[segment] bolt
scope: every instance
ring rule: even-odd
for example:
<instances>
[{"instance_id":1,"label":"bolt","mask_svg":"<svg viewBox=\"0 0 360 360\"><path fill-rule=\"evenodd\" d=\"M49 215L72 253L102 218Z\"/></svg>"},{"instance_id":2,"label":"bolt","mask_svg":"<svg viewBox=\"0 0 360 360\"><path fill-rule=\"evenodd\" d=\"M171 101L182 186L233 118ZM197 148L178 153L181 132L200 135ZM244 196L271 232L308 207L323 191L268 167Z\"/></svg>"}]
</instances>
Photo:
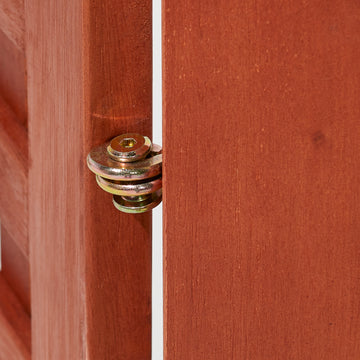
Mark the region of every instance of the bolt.
<instances>
[{"instance_id":1,"label":"bolt","mask_svg":"<svg viewBox=\"0 0 360 360\"><path fill-rule=\"evenodd\" d=\"M140 160L146 157L150 152L152 147L152 143L148 137L137 134L129 133L131 134L125 134L118 136L111 140L110 144L107 149L110 156L115 160L121 162L132 162Z\"/></svg>"}]
</instances>

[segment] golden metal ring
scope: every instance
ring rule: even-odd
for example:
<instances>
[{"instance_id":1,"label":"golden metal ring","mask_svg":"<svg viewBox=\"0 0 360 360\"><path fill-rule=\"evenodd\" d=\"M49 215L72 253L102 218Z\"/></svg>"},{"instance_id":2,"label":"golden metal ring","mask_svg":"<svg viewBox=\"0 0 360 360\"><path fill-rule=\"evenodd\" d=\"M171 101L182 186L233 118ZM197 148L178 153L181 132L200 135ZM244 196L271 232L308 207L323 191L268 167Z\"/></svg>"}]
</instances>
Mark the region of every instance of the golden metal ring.
<instances>
[{"instance_id":1,"label":"golden metal ring","mask_svg":"<svg viewBox=\"0 0 360 360\"><path fill-rule=\"evenodd\" d=\"M162 188L154 193L140 197L138 199L134 199L127 197L120 196L114 195L113 198L113 203L116 208L122 212L134 214L138 213L142 213L150 210L157 206L161 202L162 198Z\"/></svg>"},{"instance_id":2,"label":"golden metal ring","mask_svg":"<svg viewBox=\"0 0 360 360\"><path fill-rule=\"evenodd\" d=\"M162 151L160 146L151 143L150 138L136 134L131 133L121 135L113 139L111 142L98 147L91 150L87 158L87 164L90 170L96 174L96 180L99 186L107 192L113 194L113 202L116 208L127 213L141 213L150 210L160 203L162 198L162 181L161 177L162 169Z\"/></svg>"},{"instance_id":3,"label":"golden metal ring","mask_svg":"<svg viewBox=\"0 0 360 360\"><path fill-rule=\"evenodd\" d=\"M130 196L137 196L146 195L161 189L162 185L162 179L158 178L144 182L137 182L113 181L102 177L96 174L96 179L99 186L105 191L115 195Z\"/></svg>"},{"instance_id":4,"label":"golden metal ring","mask_svg":"<svg viewBox=\"0 0 360 360\"><path fill-rule=\"evenodd\" d=\"M91 150L87 158L87 164L90 170L96 174L102 177L113 180L122 180L126 181L131 180L139 180L157 176L161 174L162 168L162 154L159 152L151 151L148 158L132 163L123 163L113 160L109 155L107 151L107 145L104 145Z\"/></svg>"}]
</instances>

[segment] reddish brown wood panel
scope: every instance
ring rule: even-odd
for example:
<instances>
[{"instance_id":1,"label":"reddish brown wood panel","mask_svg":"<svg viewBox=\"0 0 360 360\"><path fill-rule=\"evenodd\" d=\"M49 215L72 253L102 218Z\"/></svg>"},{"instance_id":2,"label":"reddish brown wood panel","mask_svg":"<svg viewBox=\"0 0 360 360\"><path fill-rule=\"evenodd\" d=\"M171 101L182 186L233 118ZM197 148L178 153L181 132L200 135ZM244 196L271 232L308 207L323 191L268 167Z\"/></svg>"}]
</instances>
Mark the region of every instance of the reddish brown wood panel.
<instances>
[{"instance_id":1,"label":"reddish brown wood panel","mask_svg":"<svg viewBox=\"0 0 360 360\"><path fill-rule=\"evenodd\" d=\"M83 147L84 107L82 55L82 8L79 1L47 3L32 0L25 1L28 87L29 159L29 229L32 335L32 355L34 359L84 359L86 355L86 317L85 272L84 201L85 195L83 189Z\"/></svg>"},{"instance_id":2,"label":"reddish brown wood panel","mask_svg":"<svg viewBox=\"0 0 360 360\"><path fill-rule=\"evenodd\" d=\"M1 271L3 277L9 284L23 306L26 312L30 315L30 275L29 260L21 251L5 228L1 227L1 262L2 266Z\"/></svg>"},{"instance_id":3,"label":"reddish brown wood panel","mask_svg":"<svg viewBox=\"0 0 360 360\"><path fill-rule=\"evenodd\" d=\"M0 185L0 214L1 222L26 258L28 255L28 212L27 203L28 183L27 179L28 157L28 144L26 131L24 127L18 123L14 114L4 100L0 96Z\"/></svg>"},{"instance_id":4,"label":"reddish brown wood panel","mask_svg":"<svg viewBox=\"0 0 360 360\"><path fill-rule=\"evenodd\" d=\"M151 327L151 214L133 216L122 214L113 207L110 196L97 187L94 175L86 168L86 155L91 148L120 133L133 131L151 135L151 1L59 1L50 4L32 0L25 2L26 18L29 109L29 129L31 162L29 175L30 189L29 198L33 351L34 358L84 359L150 359Z\"/></svg>"},{"instance_id":5,"label":"reddish brown wood panel","mask_svg":"<svg viewBox=\"0 0 360 360\"><path fill-rule=\"evenodd\" d=\"M26 67L24 50L16 47L0 28L0 95L12 109L20 123L27 127L27 100L26 77Z\"/></svg>"},{"instance_id":6,"label":"reddish brown wood panel","mask_svg":"<svg viewBox=\"0 0 360 360\"><path fill-rule=\"evenodd\" d=\"M165 356L167 360L200 359L360 359L360 265L360 183L360 141L360 7L357 1L236 1L176 1L164 0L164 123L165 327Z\"/></svg>"},{"instance_id":7,"label":"reddish brown wood panel","mask_svg":"<svg viewBox=\"0 0 360 360\"><path fill-rule=\"evenodd\" d=\"M24 0L0 0L0 28L7 36L11 40L15 46L21 50L24 50L24 32L25 28L24 11Z\"/></svg>"},{"instance_id":8,"label":"reddish brown wood panel","mask_svg":"<svg viewBox=\"0 0 360 360\"><path fill-rule=\"evenodd\" d=\"M6 360L10 359L19 360L30 359L30 319L7 283L0 274L0 360Z\"/></svg>"},{"instance_id":9,"label":"reddish brown wood panel","mask_svg":"<svg viewBox=\"0 0 360 360\"><path fill-rule=\"evenodd\" d=\"M121 213L114 208L111 195L105 193L97 186L94 175L86 169L84 174L85 182L85 205L87 250L86 285L89 308L88 319L88 349L93 359L111 358L127 360L137 359L146 360L151 358L151 214L131 215ZM88 29L89 34L85 57L88 61L88 82L86 125L84 158L91 147L101 144L112 137L127 132L137 132L151 137L152 81L151 0L138 1L116 0L90 0L89 7Z\"/></svg>"},{"instance_id":10,"label":"reddish brown wood panel","mask_svg":"<svg viewBox=\"0 0 360 360\"><path fill-rule=\"evenodd\" d=\"M2 225L1 232L1 261L2 265L1 274L9 284L23 306L26 312L30 315L30 284L29 263L28 259L19 248L6 229Z\"/></svg>"}]
</instances>

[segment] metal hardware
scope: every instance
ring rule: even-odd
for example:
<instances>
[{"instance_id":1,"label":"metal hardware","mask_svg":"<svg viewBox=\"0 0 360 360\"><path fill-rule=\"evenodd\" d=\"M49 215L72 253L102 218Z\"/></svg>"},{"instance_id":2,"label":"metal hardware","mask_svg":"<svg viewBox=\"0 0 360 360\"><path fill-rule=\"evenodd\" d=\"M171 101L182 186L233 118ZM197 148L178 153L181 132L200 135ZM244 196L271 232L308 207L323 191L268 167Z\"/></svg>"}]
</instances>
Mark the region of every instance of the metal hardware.
<instances>
[{"instance_id":1,"label":"metal hardware","mask_svg":"<svg viewBox=\"0 0 360 360\"><path fill-rule=\"evenodd\" d=\"M151 210L161 202L162 196L162 150L160 146L151 143L148 137L137 134L130 133L117 136L108 143L96 148L92 149L88 155L87 162L89 169L96 174L96 180L99 186L106 192L113 194L113 204L120 211L128 213L142 213Z\"/></svg>"}]
</instances>

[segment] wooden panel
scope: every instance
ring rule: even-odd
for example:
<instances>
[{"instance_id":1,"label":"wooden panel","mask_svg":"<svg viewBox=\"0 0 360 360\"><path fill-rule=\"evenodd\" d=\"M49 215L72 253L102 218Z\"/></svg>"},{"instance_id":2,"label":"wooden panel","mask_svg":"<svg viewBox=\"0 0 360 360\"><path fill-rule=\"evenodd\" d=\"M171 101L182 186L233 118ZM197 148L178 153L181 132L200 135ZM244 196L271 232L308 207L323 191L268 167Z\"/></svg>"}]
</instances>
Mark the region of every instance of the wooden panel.
<instances>
[{"instance_id":1,"label":"wooden panel","mask_svg":"<svg viewBox=\"0 0 360 360\"><path fill-rule=\"evenodd\" d=\"M1 229L1 257L2 267L1 272L3 276L9 284L23 306L26 312L30 315L30 284L29 263L28 259L21 251L3 226Z\"/></svg>"},{"instance_id":2,"label":"wooden panel","mask_svg":"<svg viewBox=\"0 0 360 360\"><path fill-rule=\"evenodd\" d=\"M1 222L4 227L11 236L25 256L28 257L28 229L27 188L28 184L27 179L27 165L28 145L26 132L22 125L18 124L17 120L13 113L0 96L0 166L1 170L0 175L0 214Z\"/></svg>"},{"instance_id":3,"label":"wooden panel","mask_svg":"<svg viewBox=\"0 0 360 360\"><path fill-rule=\"evenodd\" d=\"M23 0L0 0L0 28L6 35L19 49L24 50L24 30L25 26L24 15L24 4Z\"/></svg>"},{"instance_id":4,"label":"wooden panel","mask_svg":"<svg viewBox=\"0 0 360 360\"><path fill-rule=\"evenodd\" d=\"M16 47L4 33L0 29L0 94L13 110L18 120L26 127L27 125L27 100L26 77L26 68L24 51Z\"/></svg>"},{"instance_id":5,"label":"wooden panel","mask_svg":"<svg viewBox=\"0 0 360 360\"><path fill-rule=\"evenodd\" d=\"M17 360L30 359L30 319L4 279L0 275L0 360L5 360L12 359Z\"/></svg>"},{"instance_id":6,"label":"wooden panel","mask_svg":"<svg viewBox=\"0 0 360 360\"><path fill-rule=\"evenodd\" d=\"M94 359L110 358L127 360L128 359L151 359L151 213L133 216L113 210L111 195L105 193L97 186L93 174L86 169L85 173L86 185L86 219L87 259L88 263L86 275L88 303L91 305L88 317L89 335L89 352ZM89 87L88 107L90 118L86 123L87 127L83 159L92 146L100 144L113 136L127 132L137 132L151 137L152 83L151 0L136 1L118 0L90 0L88 27L89 33L89 42L87 47Z\"/></svg>"},{"instance_id":7,"label":"wooden panel","mask_svg":"<svg viewBox=\"0 0 360 360\"><path fill-rule=\"evenodd\" d=\"M29 127L31 166L29 175L30 187L30 233L33 358L86 359L150 359L151 293L151 214L132 216L115 211L110 196L98 188L94 177L86 167L86 156L90 148L123 131L135 131L151 135L151 1L121 1L59 1L49 4L39 0L25 1L26 15L29 104Z\"/></svg>"},{"instance_id":8,"label":"wooden panel","mask_svg":"<svg viewBox=\"0 0 360 360\"><path fill-rule=\"evenodd\" d=\"M164 82L165 104L164 144L165 308L165 356L166 360L189 359L360 359L360 354L360 265L360 186L359 182L360 122L360 7L357 1L236 1L164 1Z\"/></svg>"}]
</instances>

